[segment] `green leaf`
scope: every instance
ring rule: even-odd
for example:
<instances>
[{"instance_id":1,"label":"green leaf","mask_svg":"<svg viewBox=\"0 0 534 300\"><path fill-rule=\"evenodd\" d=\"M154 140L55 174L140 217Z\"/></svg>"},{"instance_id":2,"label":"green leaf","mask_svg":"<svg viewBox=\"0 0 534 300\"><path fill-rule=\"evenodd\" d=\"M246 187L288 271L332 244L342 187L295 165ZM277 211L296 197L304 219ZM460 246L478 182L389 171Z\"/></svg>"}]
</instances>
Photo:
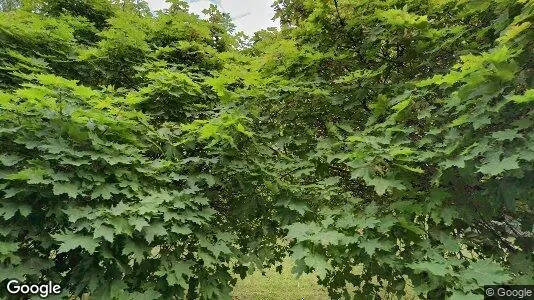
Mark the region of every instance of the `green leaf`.
<instances>
[{"instance_id":1,"label":"green leaf","mask_svg":"<svg viewBox=\"0 0 534 300\"><path fill-rule=\"evenodd\" d=\"M287 238L300 240L301 239L306 239L311 233L322 230L315 224L294 223L285 227L287 230L288 228Z\"/></svg>"},{"instance_id":2,"label":"green leaf","mask_svg":"<svg viewBox=\"0 0 534 300\"><path fill-rule=\"evenodd\" d=\"M210 246L208 250L213 254L215 258L218 258L221 254L231 254L232 252L228 246L224 243L223 242L219 242L215 244Z\"/></svg>"},{"instance_id":3,"label":"green leaf","mask_svg":"<svg viewBox=\"0 0 534 300\"><path fill-rule=\"evenodd\" d=\"M379 177L375 177L366 181L367 184L374 186L375 190L375 192L379 195L383 195L387 192L385 191L390 191L394 189L394 188L399 189L404 189L405 187L400 180L388 179Z\"/></svg>"},{"instance_id":4,"label":"green leaf","mask_svg":"<svg viewBox=\"0 0 534 300\"><path fill-rule=\"evenodd\" d=\"M292 201L284 200L286 201L281 201L276 204L277 206L281 206L297 212L301 215L304 215L307 211L311 211L310 210L305 202L300 202Z\"/></svg>"},{"instance_id":5,"label":"green leaf","mask_svg":"<svg viewBox=\"0 0 534 300\"><path fill-rule=\"evenodd\" d=\"M107 200L111 199L112 195L114 194L118 194L119 190L114 186L116 185L108 184L102 184L95 188L91 194L92 199L93 198L97 198L101 197L102 199Z\"/></svg>"},{"instance_id":6,"label":"green leaf","mask_svg":"<svg viewBox=\"0 0 534 300\"><path fill-rule=\"evenodd\" d=\"M459 291L455 290L449 298L446 299L453 300L479 300L483 299L483 296L474 294L472 293L467 293L467 294L462 291Z\"/></svg>"},{"instance_id":7,"label":"green leaf","mask_svg":"<svg viewBox=\"0 0 534 300\"><path fill-rule=\"evenodd\" d=\"M524 92L526 93L523 95L517 95L509 96L508 98L514 102L517 103L521 104L524 103L529 103L533 101L534 101L534 89L530 89Z\"/></svg>"},{"instance_id":8,"label":"green leaf","mask_svg":"<svg viewBox=\"0 0 534 300\"><path fill-rule=\"evenodd\" d=\"M145 234L146 240L147 238L148 243L152 243L154 241L154 237L159 236L163 236L167 235L167 231L163 225L163 223L152 223L149 227L145 227L143 230Z\"/></svg>"},{"instance_id":9,"label":"green leaf","mask_svg":"<svg viewBox=\"0 0 534 300\"><path fill-rule=\"evenodd\" d=\"M518 156L511 156L498 161L498 158L493 158L478 168L478 171L484 174L492 176L498 175L505 171L510 170L514 170L520 168L517 160Z\"/></svg>"},{"instance_id":10,"label":"green leaf","mask_svg":"<svg viewBox=\"0 0 534 300\"><path fill-rule=\"evenodd\" d=\"M457 252L461 250L460 244L460 240L458 240L443 232L440 232L437 236L438 240L442 243L443 247L446 251L455 252Z\"/></svg>"},{"instance_id":11,"label":"green leaf","mask_svg":"<svg viewBox=\"0 0 534 300\"><path fill-rule=\"evenodd\" d=\"M18 243L12 243L4 242L0 242L0 254L3 255L9 255L15 253L19 248L19 247ZM0 260L1 262L1 258Z\"/></svg>"},{"instance_id":12,"label":"green leaf","mask_svg":"<svg viewBox=\"0 0 534 300\"><path fill-rule=\"evenodd\" d=\"M53 184L53 191L54 195L59 195L66 194L71 198L76 198L81 192L77 184L69 183L56 182L54 183Z\"/></svg>"},{"instance_id":13,"label":"green leaf","mask_svg":"<svg viewBox=\"0 0 534 300\"><path fill-rule=\"evenodd\" d=\"M510 279L510 275L506 274L502 266L488 259L484 259L471 263L467 269L460 272L461 276L466 279L475 280L479 286L498 284L502 284L506 282Z\"/></svg>"},{"instance_id":14,"label":"green leaf","mask_svg":"<svg viewBox=\"0 0 534 300\"><path fill-rule=\"evenodd\" d=\"M401 167L401 168L415 173L422 174L424 173L424 170L420 168L414 167L416 168L412 167L402 164L394 164L397 166Z\"/></svg>"},{"instance_id":15,"label":"green leaf","mask_svg":"<svg viewBox=\"0 0 534 300\"><path fill-rule=\"evenodd\" d=\"M365 142L365 137L359 136L351 136L347 138L347 141L350 142Z\"/></svg>"},{"instance_id":16,"label":"green leaf","mask_svg":"<svg viewBox=\"0 0 534 300\"><path fill-rule=\"evenodd\" d=\"M122 251L123 255L131 255L134 261L139 263L143 261L145 258L145 254L144 254L147 249L148 248L142 247L131 241L127 241Z\"/></svg>"},{"instance_id":17,"label":"green leaf","mask_svg":"<svg viewBox=\"0 0 534 300\"><path fill-rule=\"evenodd\" d=\"M410 222L404 219L405 218L400 218L399 222L398 224L402 227L418 235L423 235L427 233L421 228L412 222Z\"/></svg>"},{"instance_id":18,"label":"green leaf","mask_svg":"<svg viewBox=\"0 0 534 300\"><path fill-rule=\"evenodd\" d=\"M49 183L45 180L44 179L44 175L47 174L46 170L39 168L29 168L19 171L20 172L4 177L8 180L20 180L27 181L28 184L36 184Z\"/></svg>"},{"instance_id":19,"label":"green leaf","mask_svg":"<svg viewBox=\"0 0 534 300\"><path fill-rule=\"evenodd\" d=\"M166 277L168 284L172 286L177 285L184 287L188 286L187 285L187 282L184 277L184 275L186 276L190 276L192 275L191 268L191 264L187 262L173 262L172 267L172 269L166 272Z\"/></svg>"},{"instance_id":20,"label":"green leaf","mask_svg":"<svg viewBox=\"0 0 534 300\"><path fill-rule=\"evenodd\" d=\"M101 237L102 237L106 240L112 243L114 238L114 229L108 226L104 225L99 225L99 226L95 228L94 233L93 235L95 239Z\"/></svg>"},{"instance_id":21,"label":"green leaf","mask_svg":"<svg viewBox=\"0 0 534 300\"><path fill-rule=\"evenodd\" d=\"M140 231L144 228L150 226L150 225L146 220L145 218L141 217L133 217L129 218L129 224L133 226L135 230Z\"/></svg>"},{"instance_id":22,"label":"green leaf","mask_svg":"<svg viewBox=\"0 0 534 300\"><path fill-rule=\"evenodd\" d=\"M74 223L78 220L81 219L85 218L89 219L93 219L93 215L94 211L91 207L86 206L84 207L71 207L66 209L62 209L63 213L68 216L69 222Z\"/></svg>"},{"instance_id":23,"label":"green leaf","mask_svg":"<svg viewBox=\"0 0 534 300\"><path fill-rule=\"evenodd\" d=\"M323 184L327 186L333 186L337 184L338 184L339 180L340 180L339 177L335 176L337 177L330 177L323 180L319 182L319 183Z\"/></svg>"},{"instance_id":24,"label":"green leaf","mask_svg":"<svg viewBox=\"0 0 534 300\"><path fill-rule=\"evenodd\" d=\"M341 241L345 240L345 235L336 231L325 231L323 232L318 232L314 234L310 237L310 241L311 240L326 246L329 245L336 245Z\"/></svg>"},{"instance_id":25,"label":"green leaf","mask_svg":"<svg viewBox=\"0 0 534 300\"><path fill-rule=\"evenodd\" d=\"M465 166L465 158L461 156L459 156L453 159L448 159L441 162L440 165L442 168L447 169L454 166L460 168L464 168Z\"/></svg>"},{"instance_id":26,"label":"green leaf","mask_svg":"<svg viewBox=\"0 0 534 300\"><path fill-rule=\"evenodd\" d=\"M8 220L15 216L16 213L19 212L21 216L26 217L31 213L32 209L30 205L19 203L12 202L2 201L4 202L0 202L0 216L2 216L4 220Z\"/></svg>"},{"instance_id":27,"label":"green leaf","mask_svg":"<svg viewBox=\"0 0 534 300\"><path fill-rule=\"evenodd\" d=\"M450 127L456 127L461 125L469 121L470 120L470 116L466 114L467 115L463 115L457 118L451 122Z\"/></svg>"},{"instance_id":28,"label":"green leaf","mask_svg":"<svg viewBox=\"0 0 534 300\"><path fill-rule=\"evenodd\" d=\"M60 242L60 246L58 250L58 253L68 252L75 249L80 248L87 250L90 254L94 253L99 244L92 236L87 236L79 234L56 234L52 236L56 241Z\"/></svg>"},{"instance_id":29,"label":"green leaf","mask_svg":"<svg viewBox=\"0 0 534 300\"><path fill-rule=\"evenodd\" d=\"M493 138L499 141L503 141L510 140L510 141L516 138L521 138L521 134L520 136L517 132L517 129L509 129L501 131L497 132L494 132L492 135Z\"/></svg>"},{"instance_id":30,"label":"green leaf","mask_svg":"<svg viewBox=\"0 0 534 300\"><path fill-rule=\"evenodd\" d=\"M0 157L0 164L5 165L3 166L12 167L24 159L16 155L1 154Z\"/></svg>"},{"instance_id":31,"label":"green leaf","mask_svg":"<svg viewBox=\"0 0 534 300\"><path fill-rule=\"evenodd\" d=\"M357 218L353 224L358 228L363 229L368 229L375 228L376 224L380 224L380 220L377 219L371 216L372 217L363 217Z\"/></svg>"},{"instance_id":32,"label":"green leaf","mask_svg":"<svg viewBox=\"0 0 534 300\"><path fill-rule=\"evenodd\" d=\"M176 224L173 224L170 231L177 234L184 235L188 235L192 233L193 233L193 231L187 227L183 226L180 226Z\"/></svg>"},{"instance_id":33,"label":"green leaf","mask_svg":"<svg viewBox=\"0 0 534 300\"><path fill-rule=\"evenodd\" d=\"M310 250L300 244L297 244L291 248L292 256L291 254L292 259L296 261L304 258L309 254Z\"/></svg>"},{"instance_id":34,"label":"green leaf","mask_svg":"<svg viewBox=\"0 0 534 300\"><path fill-rule=\"evenodd\" d=\"M237 131L241 132L242 133L248 137L252 137L253 135L253 133L245 129L245 128L242 124L238 123L236 126Z\"/></svg>"},{"instance_id":35,"label":"green leaf","mask_svg":"<svg viewBox=\"0 0 534 300\"><path fill-rule=\"evenodd\" d=\"M484 116L479 116L472 118L472 120L473 128L476 130L485 126L491 124L491 118L488 116L482 115Z\"/></svg>"},{"instance_id":36,"label":"green leaf","mask_svg":"<svg viewBox=\"0 0 534 300\"><path fill-rule=\"evenodd\" d=\"M364 249L366 253L370 256L373 256L377 249L383 249L384 247L384 245L377 239L373 239L371 240L364 240L359 243L359 246Z\"/></svg>"},{"instance_id":37,"label":"green leaf","mask_svg":"<svg viewBox=\"0 0 534 300\"><path fill-rule=\"evenodd\" d=\"M322 256L318 254L311 254L307 256L304 258L305 264L314 269L316 274L319 279L323 279L326 278L329 265L325 257Z\"/></svg>"},{"instance_id":38,"label":"green leaf","mask_svg":"<svg viewBox=\"0 0 534 300\"><path fill-rule=\"evenodd\" d=\"M112 215L118 216L122 214L128 210L129 208L129 206L125 204L121 201L116 205L112 207L110 211Z\"/></svg>"},{"instance_id":39,"label":"green leaf","mask_svg":"<svg viewBox=\"0 0 534 300\"><path fill-rule=\"evenodd\" d=\"M392 109L396 111L398 113L402 111L409 106L412 102L412 100L410 99L406 99L393 106Z\"/></svg>"},{"instance_id":40,"label":"green leaf","mask_svg":"<svg viewBox=\"0 0 534 300\"><path fill-rule=\"evenodd\" d=\"M442 264L435 262L430 262L424 261L426 262L419 262L410 264L407 266L414 270L420 272L424 271L437 276L446 276L450 274L451 274L451 270L444 264Z\"/></svg>"}]
</instances>

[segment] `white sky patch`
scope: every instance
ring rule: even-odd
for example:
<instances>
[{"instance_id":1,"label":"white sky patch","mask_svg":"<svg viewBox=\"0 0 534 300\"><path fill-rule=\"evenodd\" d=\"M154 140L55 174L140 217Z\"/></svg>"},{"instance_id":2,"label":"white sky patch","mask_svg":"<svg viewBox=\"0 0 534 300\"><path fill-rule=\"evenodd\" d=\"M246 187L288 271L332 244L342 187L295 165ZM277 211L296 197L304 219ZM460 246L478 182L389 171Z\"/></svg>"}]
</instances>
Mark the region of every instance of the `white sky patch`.
<instances>
[{"instance_id":1,"label":"white sky patch","mask_svg":"<svg viewBox=\"0 0 534 300\"><path fill-rule=\"evenodd\" d=\"M243 31L246 35L252 36L254 32L271 27L279 27L278 21L273 21L274 14L274 10L271 6L273 1L269 0L223 0L217 1L201 0L199 1L192 1L189 4L191 12L201 16L203 16L202 11L210 6L211 3L216 2L220 2L219 9L222 11L230 14L236 26L236 31ZM166 0L146 0L152 10L158 10L168 8L169 4L164 1Z\"/></svg>"}]
</instances>

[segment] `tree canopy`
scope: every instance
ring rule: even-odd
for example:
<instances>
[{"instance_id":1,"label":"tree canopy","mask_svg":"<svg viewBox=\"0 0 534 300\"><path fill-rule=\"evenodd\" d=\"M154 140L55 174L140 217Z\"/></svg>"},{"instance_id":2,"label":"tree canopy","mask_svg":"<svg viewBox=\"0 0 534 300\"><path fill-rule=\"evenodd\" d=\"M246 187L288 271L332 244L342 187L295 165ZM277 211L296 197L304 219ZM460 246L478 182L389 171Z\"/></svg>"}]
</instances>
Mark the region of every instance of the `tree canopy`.
<instances>
[{"instance_id":1,"label":"tree canopy","mask_svg":"<svg viewBox=\"0 0 534 300\"><path fill-rule=\"evenodd\" d=\"M153 12L142 0L46 0L24 1L0 1L0 129L0 283L14 278L29 282L53 281L63 286L63 299L88 293L95 299L228 299L237 278L280 263L288 254L296 262L294 274L314 273L333 298L375 299L383 291L402 299L407 292L425 299L481 299L484 284L534 284L534 97L533 40L534 2L529 0L324 0L277 0L273 5L282 28L263 30L248 38L237 32L228 15L211 6L205 18L189 13L186 1L173 0L168 10Z\"/></svg>"}]
</instances>

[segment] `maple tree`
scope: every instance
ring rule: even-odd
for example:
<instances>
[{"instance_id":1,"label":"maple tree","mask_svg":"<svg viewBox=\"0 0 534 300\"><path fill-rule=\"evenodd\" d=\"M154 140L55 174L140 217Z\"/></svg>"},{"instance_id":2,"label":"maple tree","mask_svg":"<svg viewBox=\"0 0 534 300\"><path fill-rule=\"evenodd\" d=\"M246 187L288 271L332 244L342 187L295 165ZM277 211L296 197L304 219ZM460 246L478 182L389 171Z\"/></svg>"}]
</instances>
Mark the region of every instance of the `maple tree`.
<instances>
[{"instance_id":1,"label":"maple tree","mask_svg":"<svg viewBox=\"0 0 534 300\"><path fill-rule=\"evenodd\" d=\"M408 293L423 298L480 299L486 284L530 284L534 281L533 224L534 141L533 128L533 2L528 0L424 0L350 1L277 0L274 4L282 29L260 31L247 41L235 32L228 16L211 7L205 20L189 13L185 1L173 0L168 10L151 12L144 1L85 0L0 1L0 103L0 282L15 278L30 282L51 280L65 287L61 298L89 293L94 299L229 298L237 277L278 264L289 254L295 262L295 274L314 272L333 298L378 298L383 291L402 299Z\"/></svg>"}]
</instances>

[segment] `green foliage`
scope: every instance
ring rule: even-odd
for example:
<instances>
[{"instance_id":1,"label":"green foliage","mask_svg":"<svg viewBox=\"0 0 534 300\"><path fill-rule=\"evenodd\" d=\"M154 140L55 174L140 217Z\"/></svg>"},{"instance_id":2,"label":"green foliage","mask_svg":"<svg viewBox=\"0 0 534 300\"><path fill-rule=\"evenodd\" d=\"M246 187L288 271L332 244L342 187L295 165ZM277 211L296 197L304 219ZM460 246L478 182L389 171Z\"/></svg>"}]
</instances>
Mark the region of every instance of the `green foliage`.
<instances>
[{"instance_id":1,"label":"green foliage","mask_svg":"<svg viewBox=\"0 0 534 300\"><path fill-rule=\"evenodd\" d=\"M314 273L332 298L358 298L386 293L402 298L413 295L424 298L472 298L481 295L483 285L498 283L532 283L533 191L534 174L532 40L533 2L512 0L348 1L278 0L275 4L283 29L259 32L240 50L229 17L210 7L207 21L188 13L186 2L173 1L169 10L150 13L144 1L27 1L20 9L0 14L0 282L15 277L32 283L48 278L66 287L64 298L89 293L94 299L229 298L237 277L277 265L289 254L295 261L294 274Z\"/></svg>"},{"instance_id":2,"label":"green foliage","mask_svg":"<svg viewBox=\"0 0 534 300\"><path fill-rule=\"evenodd\" d=\"M9 272L30 266L41 274L58 279L76 293L88 291L103 298L110 298L113 290L122 290L126 293L142 292L151 289L163 295L181 295L188 289L187 279L193 277L192 269L205 274L204 279L198 278L199 284L217 294L228 288L224 282L232 278L228 272L229 256L233 250L234 235L217 230L218 216L209 205L210 199L197 187L204 184L205 178L188 171L184 177L177 174L185 165L177 158L170 160L164 158L159 146L169 142L148 123L148 117L132 108L124 99L107 95L53 75L38 75L35 80L5 96L2 102L2 151L8 153L2 155L3 210L3 240L12 243L2 254L2 263L6 265L1 280L11 276ZM33 264L34 257L55 257L51 263ZM153 278L151 286L136 284L141 277ZM111 281L117 274L122 274L123 283ZM212 258L208 266L197 254ZM22 234L31 243L16 242ZM177 273L176 266L181 266L188 272ZM207 299L212 294L203 294ZM74 261L84 261L81 265Z\"/></svg>"}]
</instances>

